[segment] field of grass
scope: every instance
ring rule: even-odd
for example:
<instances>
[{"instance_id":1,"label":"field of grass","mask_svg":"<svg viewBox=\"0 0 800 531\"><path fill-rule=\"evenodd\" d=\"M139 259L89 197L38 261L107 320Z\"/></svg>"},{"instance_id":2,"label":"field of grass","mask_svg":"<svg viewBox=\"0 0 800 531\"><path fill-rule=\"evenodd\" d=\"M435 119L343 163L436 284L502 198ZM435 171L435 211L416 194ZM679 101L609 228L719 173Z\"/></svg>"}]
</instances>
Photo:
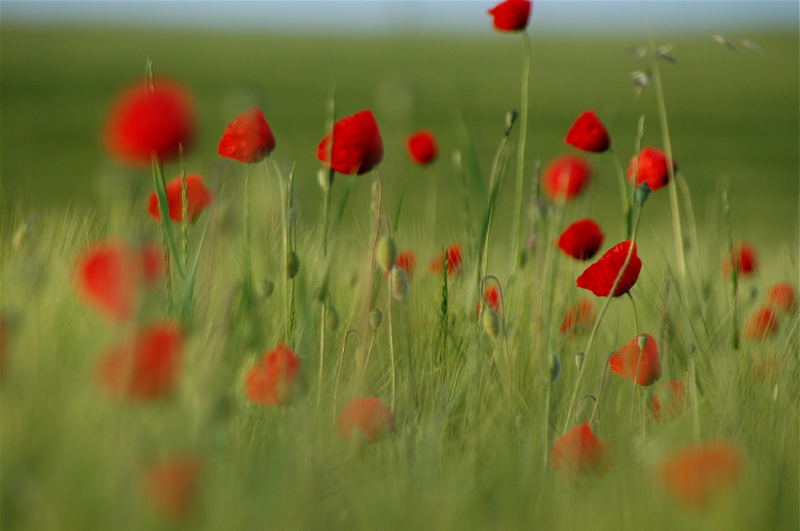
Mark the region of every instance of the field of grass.
<instances>
[{"instance_id":1,"label":"field of grass","mask_svg":"<svg viewBox=\"0 0 800 531\"><path fill-rule=\"evenodd\" d=\"M565 308L588 294L598 311L606 301L574 286L585 266L548 246L573 219L591 215L607 233L601 253L625 238L613 160L608 154L589 156L596 172L586 194L562 208L548 203L524 218L523 241L536 236L526 264L518 265L512 243L517 131L512 134L509 168L502 176L485 269L503 284L499 335L492 339L477 316L480 232L487 206L487 183L507 110L519 107L521 47L518 36L271 36L84 28L1 26L0 303L3 327L0 470L0 524L3 529L469 529L797 529L800 516L800 355L797 311L781 315L777 333L765 339L733 341L776 281L798 282L798 35L744 32L764 49L731 52L704 34L666 37L679 63L661 62L673 150L691 195L680 194L688 274L681 278L673 240L668 187L653 193L644 207L637 242L644 267L631 295L612 299L579 376L577 356L590 338L558 333ZM150 172L122 168L104 153L99 131L121 86L143 76L148 56L157 74L178 79L193 92L200 133L186 160L187 170L203 174L216 199L193 226L172 225L198 270L184 280L173 265L171 282L145 292L133 323L111 324L83 303L76 290L75 260L96 241L161 242L162 234L145 209L153 184ZM647 67L625 52L644 37L535 38L525 196L530 197L534 162L573 151L562 139L577 114L592 107L604 120L623 165L633 153L638 119L645 116L645 144L663 146L652 86L636 99L628 74ZM383 135L382 204L400 249L414 249L418 262L405 299L391 300L380 272L370 278L374 210L370 207L374 175L335 177L328 259L322 253L323 194L317 182L316 144L325 132L327 97L335 83L337 115L373 109ZM142 403L115 399L96 383L97 360L141 326L165 317L179 320L186 336L177 390L167 399ZM686 507L674 499L659 477L660 463L681 448L717 439L729 442L742 455L740 478L703 508ZM243 165L218 158L215 145L229 120L254 104L262 107L276 135L275 168L259 164L250 169L250 239L244 238ZM157 514L139 483L146 464L176 455L191 456L202 466L186 518L176 522ZM301 357L301 385L291 406L269 407L247 401L244 375L262 354L284 340ZM373 395L390 405L393 356L396 361L395 430L374 444L352 445L337 438L334 420L348 398ZM596 436L609 444L608 470L584 474L577 484L552 466L552 445L569 428L592 418ZM638 387L608 371L607 356L645 331L658 341L662 378L652 387ZM732 240L751 241L760 259L757 274L739 278L736 292L720 270ZM653 390L668 380L684 381L689 398L676 417L656 421L648 408ZM301 268L292 282L285 278L283 191L293 163L295 245ZM441 156L432 167L420 168L408 161L403 139L423 126L435 131ZM428 263L443 246L458 241L465 251L462 272L451 277L428 273ZM473 145L478 165L465 175L450 159L455 150L468 167ZM374 331L364 318L372 307L382 310L383 323ZM327 273L330 306L324 310L317 297ZM335 307L339 326L321 326L324 314ZM427 215L433 181L437 192L434 223ZM359 355L369 348L372 355L361 382ZM252 258L253 288L246 287L248 253ZM293 332L286 334L287 308L292 304ZM166 165L167 180L181 172L175 163Z\"/></svg>"}]
</instances>

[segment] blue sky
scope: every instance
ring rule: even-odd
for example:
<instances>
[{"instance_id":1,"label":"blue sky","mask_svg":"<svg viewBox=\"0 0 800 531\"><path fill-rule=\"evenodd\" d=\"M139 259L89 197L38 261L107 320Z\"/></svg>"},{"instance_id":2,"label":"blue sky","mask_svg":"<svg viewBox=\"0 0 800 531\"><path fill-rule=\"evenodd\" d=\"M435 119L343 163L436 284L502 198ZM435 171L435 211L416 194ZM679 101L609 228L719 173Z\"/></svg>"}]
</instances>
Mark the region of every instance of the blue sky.
<instances>
[{"instance_id":1,"label":"blue sky","mask_svg":"<svg viewBox=\"0 0 800 531\"><path fill-rule=\"evenodd\" d=\"M479 0L269 0L208 1L188 0L75 1L3 0L1 9L3 23L87 23L227 29L243 29L283 31L384 31L461 32L485 29L488 17L484 11L495 2ZM532 32L582 31L600 32L641 31L646 11L650 12L657 30L702 31L720 31L741 28L777 28L798 31L798 3L794 1L746 0L709 1L699 0L537 0L534 5Z\"/></svg>"}]
</instances>

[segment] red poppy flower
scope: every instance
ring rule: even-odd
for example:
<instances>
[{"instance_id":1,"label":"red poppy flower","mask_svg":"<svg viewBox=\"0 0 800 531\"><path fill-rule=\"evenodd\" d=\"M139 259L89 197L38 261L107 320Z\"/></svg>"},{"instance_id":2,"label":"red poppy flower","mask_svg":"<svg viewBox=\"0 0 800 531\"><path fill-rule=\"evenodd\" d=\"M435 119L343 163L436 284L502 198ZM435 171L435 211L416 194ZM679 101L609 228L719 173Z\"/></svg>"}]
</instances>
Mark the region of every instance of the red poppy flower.
<instances>
[{"instance_id":1,"label":"red poppy flower","mask_svg":"<svg viewBox=\"0 0 800 531\"><path fill-rule=\"evenodd\" d=\"M704 444L684 449L667 458L660 466L661 479L666 487L678 501L688 506L699 507L705 506L727 488L736 484L742 473L742 458L738 450L727 442L719 441Z\"/></svg>"},{"instance_id":2,"label":"red poppy flower","mask_svg":"<svg viewBox=\"0 0 800 531\"><path fill-rule=\"evenodd\" d=\"M251 368L246 375L245 382L247 397L253 402L268 405L278 406L286 404L290 401L301 364L301 359L286 345L280 342L275 349L264 354L262 361Z\"/></svg>"},{"instance_id":3,"label":"red poppy flower","mask_svg":"<svg viewBox=\"0 0 800 531\"><path fill-rule=\"evenodd\" d=\"M142 250L133 249L118 243L101 243L86 251L79 259L77 265L77 283L78 291L89 304L94 306L110 318L119 321L130 319L135 306L139 284L153 284L161 278L163 268L161 256L155 248L147 247Z\"/></svg>"},{"instance_id":4,"label":"red poppy flower","mask_svg":"<svg viewBox=\"0 0 800 531\"><path fill-rule=\"evenodd\" d=\"M582 113L571 126L567 133L565 140L566 143L584 151L598 153L607 151L611 144L609 135L605 127L593 110L589 110Z\"/></svg>"},{"instance_id":5,"label":"red poppy flower","mask_svg":"<svg viewBox=\"0 0 800 531\"><path fill-rule=\"evenodd\" d=\"M447 249L448 269L448 275L452 276L460 271L462 264L463 256L461 247L458 243L454 243ZM445 258L443 252L438 257L429 264L429 271L432 273L438 273L443 270Z\"/></svg>"},{"instance_id":6,"label":"red poppy flower","mask_svg":"<svg viewBox=\"0 0 800 531\"><path fill-rule=\"evenodd\" d=\"M409 155L412 161L420 165L426 165L431 163L437 158L437 145L434 137L431 131L427 130L422 130L410 136L407 141L407 147Z\"/></svg>"},{"instance_id":7,"label":"red poppy flower","mask_svg":"<svg viewBox=\"0 0 800 531\"><path fill-rule=\"evenodd\" d=\"M138 83L125 90L114 105L104 131L105 142L111 153L125 163L140 165L149 165L153 154L163 161L177 157L181 145L186 149L194 138L194 110L187 92L182 86L164 79L155 79L151 90L143 83Z\"/></svg>"},{"instance_id":8,"label":"red poppy flower","mask_svg":"<svg viewBox=\"0 0 800 531\"><path fill-rule=\"evenodd\" d=\"M187 211L190 222L194 222L199 215L213 200L213 193L205 186L202 176L195 174L190 174L186 176L187 194ZM183 189L181 177L177 177L166 184L166 189L170 218L174 221L179 222L183 220ZM161 215L156 192L152 192L149 198L148 211L155 220L160 221Z\"/></svg>"},{"instance_id":9,"label":"red poppy flower","mask_svg":"<svg viewBox=\"0 0 800 531\"><path fill-rule=\"evenodd\" d=\"M589 299L580 299L566 310L562 318L561 324L559 329L562 334L570 334L571 337L575 337L580 333L590 330L596 319L596 313L593 302Z\"/></svg>"},{"instance_id":10,"label":"red poppy flower","mask_svg":"<svg viewBox=\"0 0 800 531\"><path fill-rule=\"evenodd\" d=\"M634 180L634 174L637 169L636 156L632 157L628 170L628 180L638 186L646 182L651 191L656 191L669 183L669 172L667 158L666 154L660 150L652 147L645 147L640 151L638 159L638 174ZM673 170L677 171L677 163L673 163Z\"/></svg>"},{"instance_id":11,"label":"red poppy flower","mask_svg":"<svg viewBox=\"0 0 800 531\"><path fill-rule=\"evenodd\" d=\"M758 261L754 250L747 242L740 242L734 246L732 254L723 264L723 272L726 276L730 276L733 268L736 267L739 276L745 276L756 272L758 268Z\"/></svg>"},{"instance_id":12,"label":"red poppy flower","mask_svg":"<svg viewBox=\"0 0 800 531\"><path fill-rule=\"evenodd\" d=\"M500 294L498 288L495 286L490 286L484 290L485 301L488 302L489 307L498 312L500 308ZM476 308L476 314L480 315L481 309L484 303L483 299L478 301Z\"/></svg>"},{"instance_id":13,"label":"red poppy flower","mask_svg":"<svg viewBox=\"0 0 800 531\"><path fill-rule=\"evenodd\" d=\"M772 336L777 332L779 323L777 317L772 309L768 306L763 306L754 313L747 322L744 331L745 337L752 339L763 339Z\"/></svg>"},{"instance_id":14,"label":"red poppy flower","mask_svg":"<svg viewBox=\"0 0 800 531\"><path fill-rule=\"evenodd\" d=\"M330 148L330 133L323 138L318 147L317 158L327 166L340 173L349 175L356 174L360 175L368 172L380 163L383 157L383 142L372 111L364 110L335 122L333 130L333 149Z\"/></svg>"},{"instance_id":15,"label":"red poppy flower","mask_svg":"<svg viewBox=\"0 0 800 531\"><path fill-rule=\"evenodd\" d=\"M337 432L341 438L347 441L356 442L363 439L370 443L379 440L389 431L394 429L395 421L393 413L376 397L370 398L358 398L349 402L342 411L337 422Z\"/></svg>"},{"instance_id":16,"label":"red poppy flower","mask_svg":"<svg viewBox=\"0 0 800 531\"><path fill-rule=\"evenodd\" d=\"M558 241L558 246L565 254L579 260L586 260L592 258L597 252L601 246L604 239L604 235L599 225L593 220L588 218L584 218L573 223L562 233Z\"/></svg>"},{"instance_id":17,"label":"red poppy flower","mask_svg":"<svg viewBox=\"0 0 800 531\"><path fill-rule=\"evenodd\" d=\"M653 416L657 421L663 418L673 418L685 409L687 402L687 395L684 383L681 381L667 381L656 389L651 398L651 408Z\"/></svg>"},{"instance_id":18,"label":"red poppy flower","mask_svg":"<svg viewBox=\"0 0 800 531\"><path fill-rule=\"evenodd\" d=\"M656 342L653 337L648 334L641 334L612 354L609 360L609 366L611 371L642 386L649 386L659 379L661 372L659 353Z\"/></svg>"},{"instance_id":19,"label":"red poppy flower","mask_svg":"<svg viewBox=\"0 0 800 531\"><path fill-rule=\"evenodd\" d=\"M788 314L794 312L796 308L796 293L794 287L789 282L782 282L774 284L768 291L767 294L768 304L774 308L778 309Z\"/></svg>"},{"instance_id":20,"label":"red poppy flower","mask_svg":"<svg viewBox=\"0 0 800 531\"><path fill-rule=\"evenodd\" d=\"M142 477L143 489L155 511L163 516L180 520L187 516L196 493L198 480L201 470L201 465L197 460L189 457L179 457L152 465L144 471Z\"/></svg>"},{"instance_id":21,"label":"red poppy flower","mask_svg":"<svg viewBox=\"0 0 800 531\"><path fill-rule=\"evenodd\" d=\"M557 440L552 449L552 467L557 470L561 469L570 479L577 481L582 474L587 473L603 474L608 468L608 443L599 440L594 434L588 422L576 426Z\"/></svg>"},{"instance_id":22,"label":"red poppy flower","mask_svg":"<svg viewBox=\"0 0 800 531\"><path fill-rule=\"evenodd\" d=\"M592 172L591 167L586 160L579 156L567 155L553 160L544 169L543 189L549 198L555 201L568 201L580 195L591 179Z\"/></svg>"},{"instance_id":23,"label":"red poppy flower","mask_svg":"<svg viewBox=\"0 0 800 531\"><path fill-rule=\"evenodd\" d=\"M254 108L239 115L231 122L227 126L219 142L218 152L221 156L246 163L255 163L261 161L275 149L276 143L274 135L260 108Z\"/></svg>"},{"instance_id":24,"label":"red poppy flower","mask_svg":"<svg viewBox=\"0 0 800 531\"><path fill-rule=\"evenodd\" d=\"M416 264L416 258L414 252L410 250L404 250L399 253L396 260L396 266L404 270L410 279L413 275Z\"/></svg>"},{"instance_id":25,"label":"red poppy flower","mask_svg":"<svg viewBox=\"0 0 800 531\"><path fill-rule=\"evenodd\" d=\"M115 348L99 361L97 375L100 385L113 394L135 400L147 400L161 398L172 393L176 386L183 342L183 336L179 324L169 321L152 324L140 330L132 342Z\"/></svg>"},{"instance_id":26,"label":"red poppy flower","mask_svg":"<svg viewBox=\"0 0 800 531\"><path fill-rule=\"evenodd\" d=\"M641 261L637 255L637 249L635 243L627 265L621 275L620 274L624 265L630 249L631 241L627 240L618 244L609 250L596 262L587 268L578 278L576 283L577 287L588 289L598 296L608 296L618 276L621 276L612 296L618 297L628 292L637 281L642 265Z\"/></svg>"},{"instance_id":27,"label":"red poppy flower","mask_svg":"<svg viewBox=\"0 0 800 531\"><path fill-rule=\"evenodd\" d=\"M487 13L493 17L493 25L497 30L509 32L514 31L521 31L526 29L528 22L532 6L531 0L505 0L487 11Z\"/></svg>"}]
</instances>

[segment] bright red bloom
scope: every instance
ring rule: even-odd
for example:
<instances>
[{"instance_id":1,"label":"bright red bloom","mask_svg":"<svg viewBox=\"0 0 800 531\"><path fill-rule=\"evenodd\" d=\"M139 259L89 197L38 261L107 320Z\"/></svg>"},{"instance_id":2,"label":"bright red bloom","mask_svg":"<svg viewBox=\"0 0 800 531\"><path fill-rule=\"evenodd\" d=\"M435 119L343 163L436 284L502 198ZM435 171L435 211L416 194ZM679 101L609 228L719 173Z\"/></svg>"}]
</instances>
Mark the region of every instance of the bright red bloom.
<instances>
[{"instance_id":1,"label":"bright red bloom","mask_svg":"<svg viewBox=\"0 0 800 531\"><path fill-rule=\"evenodd\" d=\"M560 469L576 482L583 473L591 472L603 475L608 468L608 455L609 444L598 439L594 434L588 422L576 426L557 440L552 449L552 467L556 470Z\"/></svg>"},{"instance_id":2,"label":"bright red bloom","mask_svg":"<svg viewBox=\"0 0 800 531\"><path fill-rule=\"evenodd\" d=\"M420 165L426 165L431 163L437 158L437 145L434 137L431 131L427 130L422 130L410 136L407 140L407 147L409 155L412 161Z\"/></svg>"},{"instance_id":3,"label":"bright red bloom","mask_svg":"<svg viewBox=\"0 0 800 531\"><path fill-rule=\"evenodd\" d=\"M337 422L337 434L346 441L356 442L362 438L371 443L380 439L388 432L394 429L395 419L393 414L378 398L358 398L349 402L342 411Z\"/></svg>"},{"instance_id":4,"label":"bright red bloom","mask_svg":"<svg viewBox=\"0 0 800 531\"><path fill-rule=\"evenodd\" d=\"M628 180L638 186L647 183L651 191L656 191L669 183L669 172L667 158L666 154L662 151L652 147L645 147L640 151L638 159L638 171L637 176L634 180L634 175L637 169L637 157L632 157L628 170ZM678 165L673 160L673 171L677 171Z\"/></svg>"},{"instance_id":5,"label":"bright red bloom","mask_svg":"<svg viewBox=\"0 0 800 531\"><path fill-rule=\"evenodd\" d=\"M330 133L325 135L318 147L317 158L327 166L340 173L349 175L356 174L360 175L368 172L382 161L383 155L383 144L379 129L372 112L367 109L341 119L336 122L333 129L333 150L330 146Z\"/></svg>"},{"instance_id":6,"label":"bright red bloom","mask_svg":"<svg viewBox=\"0 0 800 531\"><path fill-rule=\"evenodd\" d=\"M413 276L416 264L416 258L414 252L410 250L404 250L399 253L397 257L395 265L405 271L409 278Z\"/></svg>"},{"instance_id":7,"label":"bright red bloom","mask_svg":"<svg viewBox=\"0 0 800 531\"><path fill-rule=\"evenodd\" d=\"M741 454L736 448L724 441L718 441L684 449L672 455L660 464L660 473L663 483L679 502L689 506L704 507L725 489L736 484L741 475L743 466Z\"/></svg>"},{"instance_id":8,"label":"bright red bloom","mask_svg":"<svg viewBox=\"0 0 800 531\"><path fill-rule=\"evenodd\" d=\"M97 375L100 385L113 394L135 400L147 400L160 398L171 394L176 386L183 342L183 334L179 325L174 322L167 321L153 324L140 330L132 342L116 347L100 360L97 369Z\"/></svg>"},{"instance_id":9,"label":"bright red bloom","mask_svg":"<svg viewBox=\"0 0 800 531\"><path fill-rule=\"evenodd\" d=\"M163 161L177 157L181 144L185 150L192 142L194 135L194 110L187 92L182 86L164 79L155 79L150 90L145 83L139 83L126 89L116 102L106 123L104 132L105 142L111 153L123 162L136 165L149 165L153 154Z\"/></svg>"},{"instance_id":10,"label":"bright red bloom","mask_svg":"<svg viewBox=\"0 0 800 531\"><path fill-rule=\"evenodd\" d=\"M194 222L200 214L213 200L213 193L205 186L202 176L198 174L190 174L186 176L187 194L187 211L190 222ZM183 220L183 188L180 175L167 183L166 189L170 218L174 221L179 222ZM156 192L152 192L149 198L148 211L155 220L160 221L161 215Z\"/></svg>"},{"instance_id":11,"label":"bright red bloom","mask_svg":"<svg viewBox=\"0 0 800 531\"><path fill-rule=\"evenodd\" d=\"M484 290L484 294L485 300L483 299L479 300L476 307L476 314L480 315L481 309L484 303L484 301L488 303L489 307L498 312L500 308L500 294L498 288L495 286L490 286Z\"/></svg>"},{"instance_id":12,"label":"bright red bloom","mask_svg":"<svg viewBox=\"0 0 800 531\"><path fill-rule=\"evenodd\" d=\"M788 314L794 312L796 308L796 293L793 285L787 282L782 282L774 284L768 291L767 296L768 304L774 308L778 309Z\"/></svg>"},{"instance_id":13,"label":"bright red bloom","mask_svg":"<svg viewBox=\"0 0 800 531\"><path fill-rule=\"evenodd\" d=\"M607 151L610 147L611 143L609 135L605 127L593 110L589 110L582 113L571 126L567 133L565 140L566 143L584 151L598 153Z\"/></svg>"},{"instance_id":14,"label":"bright red bloom","mask_svg":"<svg viewBox=\"0 0 800 531\"><path fill-rule=\"evenodd\" d=\"M579 299L575 304L567 308L562 318L561 324L559 329L562 334L569 334L574 338L580 333L590 330L596 319L596 313L593 302L589 299Z\"/></svg>"},{"instance_id":15,"label":"bright red bloom","mask_svg":"<svg viewBox=\"0 0 800 531\"><path fill-rule=\"evenodd\" d=\"M139 284L154 284L161 278L163 267L161 256L156 249L147 247L141 250L130 248L118 243L101 243L86 251L79 259L77 265L77 287L79 292L88 303L94 306L110 318L121 322L130 318L134 310Z\"/></svg>"},{"instance_id":16,"label":"bright red bloom","mask_svg":"<svg viewBox=\"0 0 800 531\"><path fill-rule=\"evenodd\" d=\"M253 402L268 405L278 406L287 404L291 399L302 360L285 344L279 343L275 349L264 354L262 361L251 368L246 375L245 382L247 397Z\"/></svg>"},{"instance_id":17,"label":"bright red bloom","mask_svg":"<svg viewBox=\"0 0 800 531\"><path fill-rule=\"evenodd\" d=\"M661 372L659 353L655 339L648 334L641 334L612 354L609 360L609 367L611 371L629 380L634 381L639 385L648 386L652 384L660 378ZM642 342L645 343L642 349Z\"/></svg>"},{"instance_id":18,"label":"bright red bloom","mask_svg":"<svg viewBox=\"0 0 800 531\"><path fill-rule=\"evenodd\" d=\"M274 135L260 108L254 108L239 115L231 122L227 126L220 140L218 147L218 152L221 156L246 163L255 163L261 161L275 149L276 143Z\"/></svg>"},{"instance_id":19,"label":"bright red bloom","mask_svg":"<svg viewBox=\"0 0 800 531\"><path fill-rule=\"evenodd\" d=\"M578 278L576 283L577 287L588 289L598 296L608 296L618 276L621 276L612 296L618 297L628 292L637 281L642 265L637 253L637 249L635 243L627 265L621 275L620 274L624 265L630 249L631 241L627 240L618 244L609 250L596 262L587 268Z\"/></svg>"},{"instance_id":20,"label":"bright red bloom","mask_svg":"<svg viewBox=\"0 0 800 531\"><path fill-rule=\"evenodd\" d=\"M731 256L723 263L723 272L726 276L730 275L735 266L739 276L745 276L756 272L758 268L758 263L756 255L751 245L745 242L740 242L734 246Z\"/></svg>"},{"instance_id":21,"label":"bright red bloom","mask_svg":"<svg viewBox=\"0 0 800 531\"><path fill-rule=\"evenodd\" d=\"M154 510L163 516L176 519L184 519L188 514L193 500L196 494L198 480L201 470L201 466L198 460L188 457L179 457L152 465L142 473L142 486Z\"/></svg>"},{"instance_id":22,"label":"bright red bloom","mask_svg":"<svg viewBox=\"0 0 800 531\"><path fill-rule=\"evenodd\" d=\"M663 418L672 418L676 416L685 409L687 402L687 395L685 386L682 381L667 381L658 387L651 397L651 407L653 415L656 420L660 420Z\"/></svg>"},{"instance_id":23,"label":"bright red bloom","mask_svg":"<svg viewBox=\"0 0 800 531\"><path fill-rule=\"evenodd\" d=\"M521 31L526 29L528 22L532 6L531 0L505 0L487 11L487 13L493 17L493 25L497 30L509 32L514 31Z\"/></svg>"},{"instance_id":24,"label":"bright red bloom","mask_svg":"<svg viewBox=\"0 0 800 531\"><path fill-rule=\"evenodd\" d=\"M459 272L462 265L463 255L461 247L458 243L454 243L447 249L448 271L448 275L453 275ZM444 253L440 253L438 257L429 264L429 271L432 273L438 273L443 270L445 258Z\"/></svg>"},{"instance_id":25,"label":"bright red bloom","mask_svg":"<svg viewBox=\"0 0 800 531\"><path fill-rule=\"evenodd\" d=\"M591 167L586 160L579 156L567 155L555 159L548 164L544 170L543 188L548 197L555 201L568 201L580 195L591 179L592 171Z\"/></svg>"},{"instance_id":26,"label":"bright red bloom","mask_svg":"<svg viewBox=\"0 0 800 531\"><path fill-rule=\"evenodd\" d=\"M751 339L763 339L772 336L777 332L779 324L777 317L772 309L768 306L763 306L754 313L747 322L744 329L744 336Z\"/></svg>"},{"instance_id":27,"label":"bright red bloom","mask_svg":"<svg viewBox=\"0 0 800 531\"><path fill-rule=\"evenodd\" d=\"M601 246L604 239L604 235L599 225L593 220L588 218L584 218L573 223L562 233L558 241L558 246L565 254L579 260L587 260L593 257L597 252Z\"/></svg>"}]
</instances>

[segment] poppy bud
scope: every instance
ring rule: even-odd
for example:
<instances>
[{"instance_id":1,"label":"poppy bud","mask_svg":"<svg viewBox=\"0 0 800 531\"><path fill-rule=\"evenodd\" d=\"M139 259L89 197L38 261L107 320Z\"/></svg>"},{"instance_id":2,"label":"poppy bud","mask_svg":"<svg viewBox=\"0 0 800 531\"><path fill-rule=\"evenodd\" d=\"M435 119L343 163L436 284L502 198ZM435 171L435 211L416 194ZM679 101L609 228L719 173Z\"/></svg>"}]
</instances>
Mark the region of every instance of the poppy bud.
<instances>
[{"instance_id":1,"label":"poppy bud","mask_svg":"<svg viewBox=\"0 0 800 531\"><path fill-rule=\"evenodd\" d=\"M396 266L391 269L390 276L390 280L391 294L395 299L402 300L406 295L408 291L408 274L402 269Z\"/></svg>"},{"instance_id":2,"label":"poppy bud","mask_svg":"<svg viewBox=\"0 0 800 531\"><path fill-rule=\"evenodd\" d=\"M580 369L584 361L585 357L585 353L584 352L581 352L577 353L575 358L576 366L579 370Z\"/></svg>"},{"instance_id":3,"label":"poppy bud","mask_svg":"<svg viewBox=\"0 0 800 531\"><path fill-rule=\"evenodd\" d=\"M317 174L319 186L324 190L326 190L330 187L331 181L330 174L329 170L324 168L320 168Z\"/></svg>"},{"instance_id":4,"label":"poppy bud","mask_svg":"<svg viewBox=\"0 0 800 531\"><path fill-rule=\"evenodd\" d=\"M339 327L340 321L339 316L335 308L332 304L328 304L326 314L326 325L330 331L334 331Z\"/></svg>"},{"instance_id":5,"label":"poppy bud","mask_svg":"<svg viewBox=\"0 0 800 531\"><path fill-rule=\"evenodd\" d=\"M373 330L377 330L382 323L383 317L382 312L377 308L375 308L370 311L369 320L370 325Z\"/></svg>"},{"instance_id":6,"label":"poppy bud","mask_svg":"<svg viewBox=\"0 0 800 531\"><path fill-rule=\"evenodd\" d=\"M550 371L550 377L553 382L557 380L561 374L562 366L560 359L554 352L551 356L549 369Z\"/></svg>"},{"instance_id":7,"label":"poppy bud","mask_svg":"<svg viewBox=\"0 0 800 531\"><path fill-rule=\"evenodd\" d=\"M508 110L505 115L505 126L504 135L509 136L512 130L514 125L518 118L519 114L516 110Z\"/></svg>"},{"instance_id":8,"label":"poppy bud","mask_svg":"<svg viewBox=\"0 0 800 531\"><path fill-rule=\"evenodd\" d=\"M636 187L634 198L637 205L641 206L646 202L651 192L649 185L646 182Z\"/></svg>"},{"instance_id":9,"label":"poppy bud","mask_svg":"<svg viewBox=\"0 0 800 531\"><path fill-rule=\"evenodd\" d=\"M523 268L526 266L528 259L528 252L526 248L522 248L518 250L517 261L518 268Z\"/></svg>"},{"instance_id":10,"label":"poppy bud","mask_svg":"<svg viewBox=\"0 0 800 531\"><path fill-rule=\"evenodd\" d=\"M300 263L299 259L297 255L294 251L289 251L286 258L286 272L288 279L294 279L298 272L300 267Z\"/></svg>"},{"instance_id":11,"label":"poppy bud","mask_svg":"<svg viewBox=\"0 0 800 531\"><path fill-rule=\"evenodd\" d=\"M378 263L384 272L388 272L396 264L398 250L394 238L389 235L384 235L378 243L376 251L376 258Z\"/></svg>"},{"instance_id":12,"label":"poppy bud","mask_svg":"<svg viewBox=\"0 0 800 531\"><path fill-rule=\"evenodd\" d=\"M266 298L270 298L274 291L274 283L269 279L264 279L261 284L261 289L262 295Z\"/></svg>"},{"instance_id":13,"label":"poppy bud","mask_svg":"<svg viewBox=\"0 0 800 531\"><path fill-rule=\"evenodd\" d=\"M497 315L493 309L487 307L483 310L482 315L482 323L484 328L486 332L491 338L495 339L499 333L500 324L499 323L499 319Z\"/></svg>"},{"instance_id":14,"label":"poppy bud","mask_svg":"<svg viewBox=\"0 0 800 531\"><path fill-rule=\"evenodd\" d=\"M647 345L648 339L647 335L646 334L642 334L637 337L637 341L638 345L641 350L644 350Z\"/></svg>"}]
</instances>

